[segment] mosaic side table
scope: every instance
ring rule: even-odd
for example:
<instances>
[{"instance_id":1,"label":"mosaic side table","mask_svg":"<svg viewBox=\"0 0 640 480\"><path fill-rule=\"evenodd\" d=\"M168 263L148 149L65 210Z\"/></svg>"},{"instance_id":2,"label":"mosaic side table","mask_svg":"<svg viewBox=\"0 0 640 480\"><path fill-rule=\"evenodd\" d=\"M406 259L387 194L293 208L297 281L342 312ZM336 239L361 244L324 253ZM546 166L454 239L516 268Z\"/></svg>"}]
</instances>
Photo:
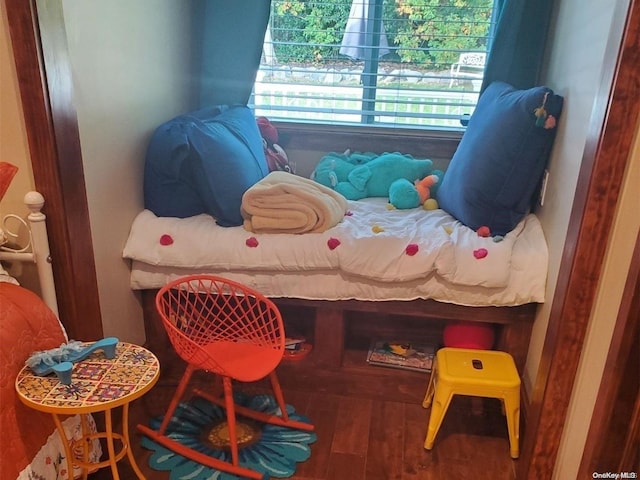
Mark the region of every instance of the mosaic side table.
<instances>
[{"instance_id":1,"label":"mosaic side table","mask_svg":"<svg viewBox=\"0 0 640 480\"><path fill-rule=\"evenodd\" d=\"M101 351L96 351L84 360L75 364L72 373L72 383L68 385L61 384L55 374L47 376L37 376L25 365L16 378L15 387L21 401L28 407L51 414L63 441L68 464L68 471L73 473L73 467L77 465L82 471L82 478L86 480L90 471L110 466L114 480L120 479L116 463L126 455L134 471L139 479L144 479L131 450L128 425L129 404L149 391L158 380L160 369L158 359L149 351L142 347L124 342L118 342L115 359L107 359ZM73 443L68 441L59 416L82 414L83 440ZM91 441L97 438L106 438L108 459L97 463L88 462ZM106 432L90 433L87 425L86 414L104 411ZM114 433L112 423L112 409L122 406L122 434ZM116 452L115 440L119 441L121 448ZM74 451L80 451L80 455L74 455Z\"/></svg>"}]
</instances>

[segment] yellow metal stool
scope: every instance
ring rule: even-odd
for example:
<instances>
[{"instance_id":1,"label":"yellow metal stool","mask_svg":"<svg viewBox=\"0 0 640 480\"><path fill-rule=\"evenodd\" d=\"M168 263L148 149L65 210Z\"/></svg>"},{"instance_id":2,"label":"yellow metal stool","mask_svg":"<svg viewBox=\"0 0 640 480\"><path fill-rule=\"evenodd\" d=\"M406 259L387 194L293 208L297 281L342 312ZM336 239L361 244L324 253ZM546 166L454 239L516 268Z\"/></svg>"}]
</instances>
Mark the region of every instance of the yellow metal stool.
<instances>
[{"instance_id":1,"label":"yellow metal stool","mask_svg":"<svg viewBox=\"0 0 640 480\"><path fill-rule=\"evenodd\" d=\"M426 409L432 405L424 448L428 450L432 449L437 434L452 398L455 394L484 397L497 398L502 400L507 422L510 444L510 454L512 458L518 458L519 454L520 392L520 378L513 358L505 352L454 348L442 348L437 352L423 404Z\"/></svg>"}]
</instances>

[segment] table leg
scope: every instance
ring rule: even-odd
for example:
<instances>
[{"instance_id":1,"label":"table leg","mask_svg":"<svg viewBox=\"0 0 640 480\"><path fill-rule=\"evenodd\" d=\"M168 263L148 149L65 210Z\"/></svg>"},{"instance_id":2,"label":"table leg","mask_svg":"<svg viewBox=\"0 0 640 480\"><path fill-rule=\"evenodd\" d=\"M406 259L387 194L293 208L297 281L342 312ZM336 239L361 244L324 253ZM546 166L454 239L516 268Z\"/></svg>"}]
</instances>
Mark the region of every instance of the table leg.
<instances>
[{"instance_id":1,"label":"table leg","mask_svg":"<svg viewBox=\"0 0 640 480\"><path fill-rule=\"evenodd\" d=\"M106 409L105 412L106 440L109 457L109 462L113 476L113 480L120 480L119 473L117 467L114 440L111 409Z\"/></svg>"},{"instance_id":2,"label":"table leg","mask_svg":"<svg viewBox=\"0 0 640 480\"><path fill-rule=\"evenodd\" d=\"M67 458L67 463L68 475L69 479L74 477L74 471L73 452L69 441L67 438L66 433L58 415L52 412L53 419L60 436Z\"/></svg>"},{"instance_id":3,"label":"table leg","mask_svg":"<svg viewBox=\"0 0 640 480\"><path fill-rule=\"evenodd\" d=\"M133 451L131 445L129 434L129 403L123 404L122 429L123 435L127 450L127 455L131 466L137 476L141 480L146 480L146 478L140 469L136 462Z\"/></svg>"},{"instance_id":4,"label":"table leg","mask_svg":"<svg viewBox=\"0 0 640 480\"><path fill-rule=\"evenodd\" d=\"M81 424L82 428L82 432L83 454L83 461L85 464L89 463L89 456L91 444L92 441L89 436L91 432L90 431L87 422L87 414L80 414ZM82 480L88 480L88 469L83 468L82 475Z\"/></svg>"}]
</instances>

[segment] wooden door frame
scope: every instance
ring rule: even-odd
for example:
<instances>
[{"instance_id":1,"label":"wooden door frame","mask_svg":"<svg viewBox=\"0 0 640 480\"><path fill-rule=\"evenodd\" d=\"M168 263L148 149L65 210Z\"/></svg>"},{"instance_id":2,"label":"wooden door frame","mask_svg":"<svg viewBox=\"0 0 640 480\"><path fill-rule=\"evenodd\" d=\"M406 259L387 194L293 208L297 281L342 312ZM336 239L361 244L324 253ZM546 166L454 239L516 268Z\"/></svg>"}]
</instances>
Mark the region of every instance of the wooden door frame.
<instances>
[{"instance_id":1,"label":"wooden door frame","mask_svg":"<svg viewBox=\"0 0 640 480\"><path fill-rule=\"evenodd\" d=\"M36 190L44 194L45 202L43 212L47 215L52 263L60 318L71 339L90 341L102 337L103 333L89 215L84 176L77 117L73 99L73 89L67 52L66 36L60 2L46 2L47 12L37 12L35 0L4 0L7 14ZM41 33L47 36L42 39L38 21L48 23Z\"/></svg>"},{"instance_id":2,"label":"wooden door frame","mask_svg":"<svg viewBox=\"0 0 640 480\"><path fill-rule=\"evenodd\" d=\"M626 442L625 447L620 452L620 465L609 465L604 469L598 469L603 440L610 427L620 389L625 389L624 374L628 362L637 358L637 345L640 317L640 232L636 239L632 260L616 322L604 370L609 373L603 377L599 390L577 478L589 478L593 472L603 471L620 472L637 470L637 466L632 465L633 460L638 458L637 445L631 445L638 437L639 422L638 413L638 398L636 398L635 413L631 415L629 437L617 439Z\"/></svg>"},{"instance_id":3,"label":"wooden door frame","mask_svg":"<svg viewBox=\"0 0 640 480\"><path fill-rule=\"evenodd\" d=\"M637 124L640 100L634 87L638 84L638 33L640 26L637 0L621 1L617 4L629 4L623 49L614 37L606 53L602 84L596 100L581 168L556 290L551 310L548 329L527 420L521 459L518 463L518 478L551 478L567 412L571 388L577 368L615 210ZM61 30L61 2L54 0L49 1L46 18L39 19L34 0L4 0L8 16L36 184L48 200L47 213L51 219L51 240L61 312L71 333L96 337L95 332L101 331L97 286L76 113L72 101L72 88L64 34ZM52 50L42 52L38 20L54 22L47 29L47 42L53 41ZM613 88L608 90L610 77L614 77Z\"/></svg>"}]
</instances>

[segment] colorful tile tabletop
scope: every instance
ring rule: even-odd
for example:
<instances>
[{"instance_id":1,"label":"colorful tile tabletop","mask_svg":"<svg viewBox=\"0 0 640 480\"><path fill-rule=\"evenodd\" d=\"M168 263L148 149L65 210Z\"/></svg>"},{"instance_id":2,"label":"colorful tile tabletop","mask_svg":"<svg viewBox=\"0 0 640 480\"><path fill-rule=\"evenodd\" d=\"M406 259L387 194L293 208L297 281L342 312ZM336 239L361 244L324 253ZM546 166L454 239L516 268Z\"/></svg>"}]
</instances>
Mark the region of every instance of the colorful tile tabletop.
<instances>
[{"instance_id":1,"label":"colorful tile tabletop","mask_svg":"<svg viewBox=\"0 0 640 480\"><path fill-rule=\"evenodd\" d=\"M160 369L159 362L155 355L146 349L137 345L124 342L119 342L116 348L116 357L108 360L100 350L94 352L84 360L75 364L72 373L72 383L68 385L61 384L55 374L44 376L36 376L26 365L19 373L15 383L17 392L25 403L38 410L64 414L66 408L71 413L78 413L98 411L123 405L141 396L151 388L158 379Z\"/></svg>"}]
</instances>

